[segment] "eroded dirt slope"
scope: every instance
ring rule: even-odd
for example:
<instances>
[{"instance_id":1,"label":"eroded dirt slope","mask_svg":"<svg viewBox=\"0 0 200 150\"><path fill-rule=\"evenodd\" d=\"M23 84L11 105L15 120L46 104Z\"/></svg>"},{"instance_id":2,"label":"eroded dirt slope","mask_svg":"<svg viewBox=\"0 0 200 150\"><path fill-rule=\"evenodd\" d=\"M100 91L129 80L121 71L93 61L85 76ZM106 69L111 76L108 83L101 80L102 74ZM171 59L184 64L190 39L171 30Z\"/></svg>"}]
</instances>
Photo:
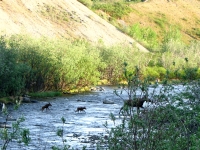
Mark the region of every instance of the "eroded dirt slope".
<instances>
[{"instance_id":1,"label":"eroded dirt slope","mask_svg":"<svg viewBox=\"0 0 200 150\"><path fill-rule=\"evenodd\" d=\"M80 38L84 38L94 43L101 41L103 41L106 45L110 45L118 43L129 44L131 43L136 45L140 50L147 51L144 47L137 43L131 38L118 30L113 26L101 18L82 4L75 0L29 0L31 1L23 0L4 0L0 2L0 33L3 34L30 34L36 37L42 36L55 37Z\"/></svg>"}]
</instances>

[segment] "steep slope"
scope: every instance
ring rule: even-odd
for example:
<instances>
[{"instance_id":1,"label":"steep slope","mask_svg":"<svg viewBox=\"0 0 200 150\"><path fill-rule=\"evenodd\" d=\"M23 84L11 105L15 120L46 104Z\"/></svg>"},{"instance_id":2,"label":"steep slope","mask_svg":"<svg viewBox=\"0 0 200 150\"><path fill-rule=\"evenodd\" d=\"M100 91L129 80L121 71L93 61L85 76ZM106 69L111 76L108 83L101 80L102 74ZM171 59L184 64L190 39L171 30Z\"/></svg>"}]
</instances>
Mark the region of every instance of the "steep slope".
<instances>
[{"instance_id":1,"label":"steep slope","mask_svg":"<svg viewBox=\"0 0 200 150\"><path fill-rule=\"evenodd\" d=\"M187 41L194 40L200 40L200 0L149 0L149 1L142 3L133 4L130 6L134 9L133 10L129 15L124 18L125 22L130 25L137 23L138 23L143 27L149 27L155 31L159 35L161 40L165 31L169 31L167 30L172 26L178 28L181 32L184 41L189 42Z\"/></svg>"},{"instance_id":2,"label":"steep slope","mask_svg":"<svg viewBox=\"0 0 200 150\"><path fill-rule=\"evenodd\" d=\"M55 37L78 38L83 38L95 43L102 41L107 45L118 44L116 43L131 44L129 43L136 45L139 49L143 51L148 51L143 46L135 42L133 39L119 31L119 30L101 18L82 4L75 0L36 0L32 1L22 0L4 0L0 2L0 28L1 34L14 34L18 33L23 34L31 34L37 37L42 36Z\"/></svg>"}]
</instances>

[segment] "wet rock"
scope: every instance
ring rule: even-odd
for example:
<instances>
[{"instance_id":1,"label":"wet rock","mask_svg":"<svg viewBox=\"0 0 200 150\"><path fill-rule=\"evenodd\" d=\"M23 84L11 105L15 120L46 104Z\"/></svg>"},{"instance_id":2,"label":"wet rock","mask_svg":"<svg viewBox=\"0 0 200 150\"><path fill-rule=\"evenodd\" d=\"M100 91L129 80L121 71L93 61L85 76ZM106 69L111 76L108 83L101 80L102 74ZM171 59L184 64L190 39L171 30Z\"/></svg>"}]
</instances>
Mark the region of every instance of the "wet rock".
<instances>
[{"instance_id":1,"label":"wet rock","mask_svg":"<svg viewBox=\"0 0 200 150\"><path fill-rule=\"evenodd\" d=\"M105 135L104 138L106 140L108 140L108 135Z\"/></svg>"},{"instance_id":2,"label":"wet rock","mask_svg":"<svg viewBox=\"0 0 200 150\"><path fill-rule=\"evenodd\" d=\"M85 139L80 142L82 143L90 143L90 140Z\"/></svg>"},{"instance_id":3,"label":"wet rock","mask_svg":"<svg viewBox=\"0 0 200 150\"><path fill-rule=\"evenodd\" d=\"M27 103L31 103L30 97L23 97L22 102Z\"/></svg>"},{"instance_id":4,"label":"wet rock","mask_svg":"<svg viewBox=\"0 0 200 150\"><path fill-rule=\"evenodd\" d=\"M6 124L1 124L0 122L0 128L11 128L11 126Z\"/></svg>"},{"instance_id":5,"label":"wet rock","mask_svg":"<svg viewBox=\"0 0 200 150\"><path fill-rule=\"evenodd\" d=\"M106 90L102 87L101 87L96 88L100 91L104 91Z\"/></svg>"},{"instance_id":6,"label":"wet rock","mask_svg":"<svg viewBox=\"0 0 200 150\"><path fill-rule=\"evenodd\" d=\"M93 87L89 90L94 91L104 91L106 90L102 87Z\"/></svg>"},{"instance_id":7,"label":"wet rock","mask_svg":"<svg viewBox=\"0 0 200 150\"><path fill-rule=\"evenodd\" d=\"M18 99L23 101L21 102L28 103L38 103L38 100L32 99L31 98L29 95L24 95Z\"/></svg>"},{"instance_id":8,"label":"wet rock","mask_svg":"<svg viewBox=\"0 0 200 150\"><path fill-rule=\"evenodd\" d=\"M33 103L38 103L38 101L36 100L29 100Z\"/></svg>"},{"instance_id":9,"label":"wet rock","mask_svg":"<svg viewBox=\"0 0 200 150\"><path fill-rule=\"evenodd\" d=\"M96 135L93 135L88 138L92 141L99 140L100 140L100 137Z\"/></svg>"},{"instance_id":10,"label":"wet rock","mask_svg":"<svg viewBox=\"0 0 200 150\"><path fill-rule=\"evenodd\" d=\"M87 102L85 100L77 99L77 102Z\"/></svg>"},{"instance_id":11,"label":"wet rock","mask_svg":"<svg viewBox=\"0 0 200 150\"><path fill-rule=\"evenodd\" d=\"M96 91L98 89L95 87L91 87L90 91L91 90L92 91Z\"/></svg>"},{"instance_id":12,"label":"wet rock","mask_svg":"<svg viewBox=\"0 0 200 150\"><path fill-rule=\"evenodd\" d=\"M74 132L73 137L77 138L81 136L83 134L79 133L75 133Z\"/></svg>"}]
</instances>

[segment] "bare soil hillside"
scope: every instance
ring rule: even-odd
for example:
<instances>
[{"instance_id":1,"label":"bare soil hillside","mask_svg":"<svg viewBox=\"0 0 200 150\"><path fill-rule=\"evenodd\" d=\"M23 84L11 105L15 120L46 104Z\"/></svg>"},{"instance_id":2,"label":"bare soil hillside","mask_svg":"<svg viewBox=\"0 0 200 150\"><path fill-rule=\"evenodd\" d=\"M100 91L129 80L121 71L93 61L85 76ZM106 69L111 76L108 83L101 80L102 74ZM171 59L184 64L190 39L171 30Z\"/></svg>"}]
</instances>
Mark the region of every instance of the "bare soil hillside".
<instances>
[{"instance_id":1,"label":"bare soil hillside","mask_svg":"<svg viewBox=\"0 0 200 150\"><path fill-rule=\"evenodd\" d=\"M42 36L55 37L78 38L83 38L95 43L99 42L99 41L103 42L107 45L117 44L118 43L129 44L131 43L136 45L140 50L147 51L144 47L134 41L133 39L119 31L119 30L101 18L93 12L83 5L76 0L2 0L0 3L0 35L4 34L8 35L13 34L30 34L36 37Z\"/></svg>"}]
</instances>

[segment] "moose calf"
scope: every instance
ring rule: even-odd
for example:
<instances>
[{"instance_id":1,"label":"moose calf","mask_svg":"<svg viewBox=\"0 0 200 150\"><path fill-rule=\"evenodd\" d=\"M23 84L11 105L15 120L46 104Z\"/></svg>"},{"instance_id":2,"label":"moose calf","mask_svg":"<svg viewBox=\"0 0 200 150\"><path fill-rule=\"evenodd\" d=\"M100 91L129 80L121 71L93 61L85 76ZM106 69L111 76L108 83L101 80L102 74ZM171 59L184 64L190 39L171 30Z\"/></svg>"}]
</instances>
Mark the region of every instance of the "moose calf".
<instances>
[{"instance_id":1,"label":"moose calf","mask_svg":"<svg viewBox=\"0 0 200 150\"><path fill-rule=\"evenodd\" d=\"M53 106L49 103L47 104L46 104L41 108L42 112L45 108L46 110L49 109L49 106Z\"/></svg>"},{"instance_id":2,"label":"moose calf","mask_svg":"<svg viewBox=\"0 0 200 150\"><path fill-rule=\"evenodd\" d=\"M121 108L119 112L120 115L120 113L124 108L125 106L136 107L137 107L137 110L139 110L139 108L144 108L143 105L145 101L147 102L151 102L151 100L147 98L143 97L144 98L138 98L135 100L126 100L125 99L124 104Z\"/></svg>"},{"instance_id":3,"label":"moose calf","mask_svg":"<svg viewBox=\"0 0 200 150\"><path fill-rule=\"evenodd\" d=\"M74 112L79 112L84 111L85 112L86 107L77 107L77 110Z\"/></svg>"}]
</instances>

